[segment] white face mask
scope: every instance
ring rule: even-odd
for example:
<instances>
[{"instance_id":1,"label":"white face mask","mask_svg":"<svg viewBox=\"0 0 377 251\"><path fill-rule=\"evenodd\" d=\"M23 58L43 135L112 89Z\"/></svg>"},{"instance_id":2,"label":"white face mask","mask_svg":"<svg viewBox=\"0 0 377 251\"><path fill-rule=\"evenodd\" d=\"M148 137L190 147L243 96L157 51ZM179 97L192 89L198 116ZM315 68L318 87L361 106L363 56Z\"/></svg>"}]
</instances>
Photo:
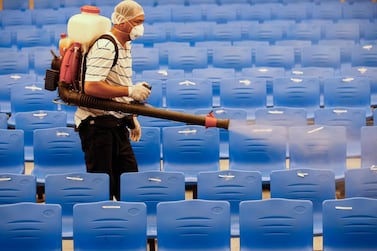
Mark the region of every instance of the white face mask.
<instances>
[{"instance_id":1,"label":"white face mask","mask_svg":"<svg viewBox=\"0 0 377 251\"><path fill-rule=\"evenodd\" d=\"M131 31L129 35L131 40L134 40L144 35L144 28L143 24L139 24L141 25L134 26Z\"/></svg>"}]
</instances>

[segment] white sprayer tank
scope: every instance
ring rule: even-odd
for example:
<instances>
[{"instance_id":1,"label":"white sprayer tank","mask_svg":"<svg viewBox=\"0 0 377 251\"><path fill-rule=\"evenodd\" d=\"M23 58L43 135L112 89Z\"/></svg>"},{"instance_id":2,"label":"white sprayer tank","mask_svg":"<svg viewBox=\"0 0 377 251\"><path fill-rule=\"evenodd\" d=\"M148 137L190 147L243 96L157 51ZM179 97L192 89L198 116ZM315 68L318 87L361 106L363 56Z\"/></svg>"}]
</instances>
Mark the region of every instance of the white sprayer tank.
<instances>
[{"instance_id":1,"label":"white sprayer tank","mask_svg":"<svg viewBox=\"0 0 377 251\"><path fill-rule=\"evenodd\" d=\"M74 15L68 20L67 29L68 37L74 41L82 44L84 51L86 51L88 47L93 41L106 32L110 31L111 27L111 23L110 19L104 16L100 15L100 9L94 6L82 6L80 10L82 13Z\"/></svg>"}]
</instances>

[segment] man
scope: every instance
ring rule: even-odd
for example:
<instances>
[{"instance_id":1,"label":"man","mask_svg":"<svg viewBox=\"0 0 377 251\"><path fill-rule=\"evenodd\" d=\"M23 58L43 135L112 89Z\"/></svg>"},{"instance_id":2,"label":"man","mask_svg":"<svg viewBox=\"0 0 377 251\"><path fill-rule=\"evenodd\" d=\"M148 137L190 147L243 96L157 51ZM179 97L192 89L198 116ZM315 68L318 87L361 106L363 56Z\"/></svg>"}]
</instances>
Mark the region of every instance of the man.
<instances>
[{"instance_id":1,"label":"man","mask_svg":"<svg viewBox=\"0 0 377 251\"><path fill-rule=\"evenodd\" d=\"M143 82L132 85L132 70L131 41L143 35L144 10L136 1L126 0L115 6L112 18L113 26L109 34L114 37L118 48L118 58L116 64L112 67L116 53L115 52L116 46L108 39L98 39L88 52L87 59L84 89L85 94L99 98L116 100L117 102L144 101L150 94L147 83ZM123 172L138 172L137 163L129 140L138 141L141 136L141 128L136 116L115 111L105 111L91 108L79 107L75 115L75 123L79 131L86 162L87 171L95 173L107 173L110 177L110 195L118 200L120 199L120 177Z\"/></svg>"}]
</instances>

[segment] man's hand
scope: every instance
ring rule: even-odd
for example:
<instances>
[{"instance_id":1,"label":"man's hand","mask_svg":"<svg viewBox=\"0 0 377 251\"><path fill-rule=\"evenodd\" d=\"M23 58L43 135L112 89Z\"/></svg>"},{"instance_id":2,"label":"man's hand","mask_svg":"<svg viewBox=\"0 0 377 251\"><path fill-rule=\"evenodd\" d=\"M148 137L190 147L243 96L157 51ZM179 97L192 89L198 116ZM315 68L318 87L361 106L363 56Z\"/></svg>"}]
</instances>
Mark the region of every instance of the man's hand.
<instances>
[{"instance_id":1,"label":"man's hand","mask_svg":"<svg viewBox=\"0 0 377 251\"><path fill-rule=\"evenodd\" d=\"M130 137L132 141L137 142L140 140L141 136L141 127L139 122L137 118L138 117L133 117L133 121L135 126L133 130L132 128L130 131Z\"/></svg>"},{"instance_id":2,"label":"man's hand","mask_svg":"<svg viewBox=\"0 0 377 251\"><path fill-rule=\"evenodd\" d=\"M129 97L133 98L136 101L143 101L148 98L151 92L152 91L148 88L148 84L145 82L140 82L136 84L136 85L128 87L129 93Z\"/></svg>"}]
</instances>

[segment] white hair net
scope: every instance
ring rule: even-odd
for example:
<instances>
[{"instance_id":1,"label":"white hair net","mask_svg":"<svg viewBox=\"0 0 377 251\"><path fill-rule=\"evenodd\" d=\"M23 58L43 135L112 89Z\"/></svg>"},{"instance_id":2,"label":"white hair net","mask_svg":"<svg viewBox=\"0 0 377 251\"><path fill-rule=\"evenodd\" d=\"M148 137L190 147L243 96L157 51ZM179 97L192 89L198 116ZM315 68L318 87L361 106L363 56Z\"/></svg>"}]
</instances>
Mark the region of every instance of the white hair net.
<instances>
[{"instance_id":1,"label":"white hair net","mask_svg":"<svg viewBox=\"0 0 377 251\"><path fill-rule=\"evenodd\" d=\"M145 13L141 5L136 2L132 0L124 0L117 5L115 6L114 11L112 14L111 19L113 24L118 24L123 23L133 18L141 15Z\"/></svg>"}]
</instances>

